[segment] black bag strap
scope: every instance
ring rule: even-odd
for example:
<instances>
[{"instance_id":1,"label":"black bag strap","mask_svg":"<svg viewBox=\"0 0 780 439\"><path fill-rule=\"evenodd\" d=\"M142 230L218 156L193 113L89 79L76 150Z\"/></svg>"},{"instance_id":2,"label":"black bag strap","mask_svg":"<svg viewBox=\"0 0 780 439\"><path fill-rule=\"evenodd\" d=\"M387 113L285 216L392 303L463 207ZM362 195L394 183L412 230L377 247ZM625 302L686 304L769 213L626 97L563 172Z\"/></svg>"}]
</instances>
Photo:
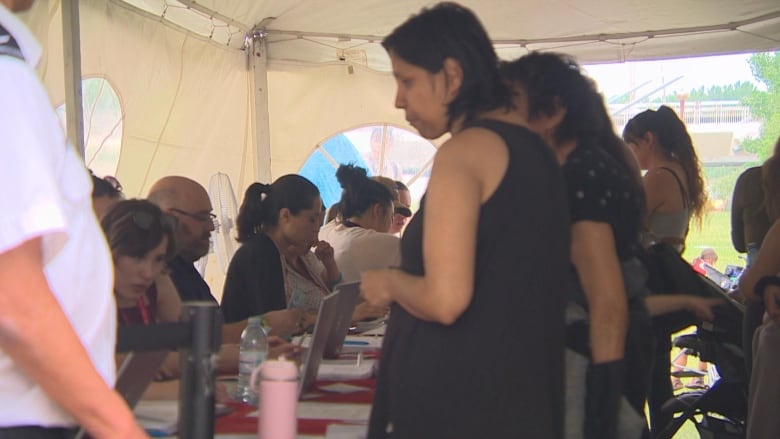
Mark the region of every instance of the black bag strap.
<instances>
[{"instance_id":1,"label":"black bag strap","mask_svg":"<svg viewBox=\"0 0 780 439\"><path fill-rule=\"evenodd\" d=\"M18 44L8 31L0 24L0 55L5 55L14 57L24 61L24 57Z\"/></svg>"},{"instance_id":2,"label":"black bag strap","mask_svg":"<svg viewBox=\"0 0 780 439\"><path fill-rule=\"evenodd\" d=\"M681 195L684 207L690 207L690 202L687 191L686 191L685 187L680 179L674 170L668 167L660 167L659 169L665 170L672 174L678 185Z\"/></svg>"}]
</instances>

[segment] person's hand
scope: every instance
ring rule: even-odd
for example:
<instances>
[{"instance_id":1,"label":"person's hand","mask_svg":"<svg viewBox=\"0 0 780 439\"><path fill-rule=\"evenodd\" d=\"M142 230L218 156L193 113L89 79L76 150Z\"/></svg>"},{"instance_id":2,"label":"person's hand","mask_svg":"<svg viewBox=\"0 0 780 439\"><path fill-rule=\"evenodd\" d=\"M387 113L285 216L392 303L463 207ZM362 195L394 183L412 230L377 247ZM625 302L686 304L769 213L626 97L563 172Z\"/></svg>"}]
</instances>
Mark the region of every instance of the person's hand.
<instances>
[{"instance_id":1,"label":"person's hand","mask_svg":"<svg viewBox=\"0 0 780 439\"><path fill-rule=\"evenodd\" d=\"M379 307L370 305L368 302L363 301L356 306L352 316L352 321L372 320L384 317L389 312L389 308L385 306L379 306Z\"/></svg>"},{"instance_id":2,"label":"person's hand","mask_svg":"<svg viewBox=\"0 0 780 439\"><path fill-rule=\"evenodd\" d=\"M767 285L764 290L763 297L767 315L776 323L780 324L780 307L778 307L778 300L780 300L780 286L772 285Z\"/></svg>"},{"instance_id":3,"label":"person's hand","mask_svg":"<svg viewBox=\"0 0 780 439\"><path fill-rule=\"evenodd\" d=\"M392 303L393 299L391 287L391 278L393 270L389 269L371 270L363 272L361 276L361 295L369 305L380 308L388 307Z\"/></svg>"},{"instance_id":4,"label":"person's hand","mask_svg":"<svg viewBox=\"0 0 780 439\"><path fill-rule=\"evenodd\" d=\"M314 251L315 255L321 262L326 263L334 260L334 250L332 246L328 242L324 241L318 241L314 246Z\"/></svg>"},{"instance_id":5,"label":"person's hand","mask_svg":"<svg viewBox=\"0 0 780 439\"><path fill-rule=\"evenodd\" d=\"M713 307L724 303L724 300L719 298L706 298L694 296L689 296L686 306L687 310L695 314L697 318L707 321L711 321L714 320L714 313L712 309Z\"/></svg>"},{"instance_id":6,"label":"person's hand","mask_svg":"<svg viewBox=\"0 0 780 439\"><path fill-rule=\"evenodd\" d=\"M300 346L290 343L280 337L274 336L270 336L268 339L268 352L267 357L271 359L275 359L283 355L286 359L297 362L296 364L300 365L300 361L302 349Z\"/></svg>"}]
</instances>

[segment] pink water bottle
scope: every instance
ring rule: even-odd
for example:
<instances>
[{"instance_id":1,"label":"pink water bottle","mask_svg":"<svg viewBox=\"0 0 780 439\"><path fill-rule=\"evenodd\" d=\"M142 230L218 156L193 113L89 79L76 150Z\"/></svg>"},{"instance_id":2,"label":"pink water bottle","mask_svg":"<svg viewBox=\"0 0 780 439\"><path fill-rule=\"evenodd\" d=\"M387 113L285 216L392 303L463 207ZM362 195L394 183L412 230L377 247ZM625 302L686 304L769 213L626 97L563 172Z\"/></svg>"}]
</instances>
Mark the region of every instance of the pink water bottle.
<instances>
[{"instance_id":1,"label":"pink water bottle","mask_svg":"<svg viewBox=\"0 0 780 439\"><path fill-rule=\"evenodd\" d=\"M282 355L279 359L263 361L253 372L251 381L254 386L258 373L260 378L259 391L258 439L295 439L297 434L298 368L294 362L288 360Z\"/></svg>"}]
</instances>

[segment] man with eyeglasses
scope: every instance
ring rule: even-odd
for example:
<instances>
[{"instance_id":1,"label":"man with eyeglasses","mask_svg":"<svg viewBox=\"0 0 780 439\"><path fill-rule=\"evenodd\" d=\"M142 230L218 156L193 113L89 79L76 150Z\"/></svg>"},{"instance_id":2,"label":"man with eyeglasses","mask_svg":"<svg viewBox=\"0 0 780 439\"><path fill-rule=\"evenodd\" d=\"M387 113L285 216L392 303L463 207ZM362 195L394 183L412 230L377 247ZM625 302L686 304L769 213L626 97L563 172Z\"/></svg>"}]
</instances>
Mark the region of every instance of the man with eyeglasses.
<instances>
[{"instance_id":1,"label":"man with eyeglasses","mask_svg":"<svg viewBox=\"0 0 780 439\"><path fill-rule=\"evenodd\" d=\"M120 395L112 390L115 375L114 352L116 328L116 307L112 291L111 256L91 207L91 181L81 158L67 142L35 69L43 51L32 34L14 14L32 7L32 0L0 0L0 155L0 197L7 207L0 218L0 438L29 439L70 438L80 423L94 438L147 438Z\"/></svg>"},{"instance_id":2,"label":"man with eyeglasses","mask_svg":"<svg viewBox=\"0 0 780 439\"><path fill-rule=\"evenodd\" d=\"M163 211L178 218L178 224L175 235L176 243L176 256L170 263L170 275L183 301L208 301L217 302L206 283L192 264L208 253L209 249L211 232L215 230L215 217L207 191L201 184L189 178L180 176L167 176L157 181L150 190L148 199L159 206Z\"/></svg>"}]
</instances>

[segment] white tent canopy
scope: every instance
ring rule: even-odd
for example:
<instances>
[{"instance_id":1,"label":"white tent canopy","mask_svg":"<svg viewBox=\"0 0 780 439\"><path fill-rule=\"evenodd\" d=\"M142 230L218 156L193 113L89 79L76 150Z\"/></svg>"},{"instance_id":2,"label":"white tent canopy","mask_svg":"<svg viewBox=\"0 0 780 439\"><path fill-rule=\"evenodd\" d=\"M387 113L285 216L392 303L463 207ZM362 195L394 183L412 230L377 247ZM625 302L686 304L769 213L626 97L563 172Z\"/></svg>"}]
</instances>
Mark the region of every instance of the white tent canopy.
<instances>
[{"instance_id":1,"label":"white tent canopy","mask_svg":"<svg viewBox=\"0 0 780 439\"><path fill-rule=\"evenodd\" d=\"M188 175L204 183L218 169L230 175L239 194L250 182L296 171L317 144L337 132L366 124L387 123L409 128L400 112L392 107L394 84L388 72L388 60L378 41L406 18L431 2L415 0L230 0L173 1L169 0L85 0L80 2L82 73L84 77L105 77L116 90L124 112L121 155L116 173L130 195L142 195L157 178L170 174ZM780 45L780 4L775 0L661 0L653 2L630 0L556 0L534 1L500 0L462 1L476 11L488 29L502 57L510 59L532 49L564 51L576 55L584 63L663 58L778 49ZM27 17L48 49L42 76L55 104L64 102L61 19L59 0L39 0ZM256 56L266 46L268 54Z\"/></svg>"},{"instance_id":2,"label":"white tent canopy","mask_svg":"<svg viewBox=\"0 0 780 439\"><path fill-rule=\"evenodd\" d=\"M159 0L62 0L80 9L81 75L106 79L117 94L122 114L116 126L121 149L115 173L129 197L144 196L157 179L166 175L187 175L208 187L209 176L219 171L229 175L239 198L251 181L268 181L286 173L296 172L318 144L337 133L364 125L389 124L411 130L400 111L393 108L395 83L388 71L388 59L379 43L384 35L429 2L417 0L209 0L189 1ZM574 54L584 63L609 62L771 50L780 49L780 3L776 0L543 0L468 0L461 2L476 11L496 43L499 55L509 60L531 50L554 50ZM41 75L55 106L63 103L66 93L61 6L59 0L39 0L25 18L45 45ZM220 271L209 270L206 277L218 296L222 280ZM92 121L83 130L90 136Z\"/></svg>"}]
</instances>

